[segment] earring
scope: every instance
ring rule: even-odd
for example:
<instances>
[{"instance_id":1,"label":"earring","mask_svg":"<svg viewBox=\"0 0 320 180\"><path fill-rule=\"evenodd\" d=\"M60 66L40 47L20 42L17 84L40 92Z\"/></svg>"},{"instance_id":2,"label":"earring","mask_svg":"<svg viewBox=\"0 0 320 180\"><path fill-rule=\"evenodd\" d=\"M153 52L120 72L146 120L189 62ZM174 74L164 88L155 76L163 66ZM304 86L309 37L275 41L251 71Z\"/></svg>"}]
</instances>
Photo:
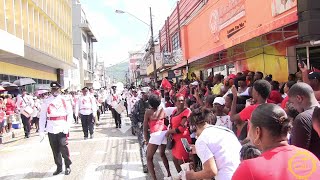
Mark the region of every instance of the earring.
<instances>
[{"instance_id":1,"label":"earring","mask_svg":"<svg viewBox=\"0 0 320 180\"><path fill-rule=\"evenodd\" d=\"M257 140L256 138L253 143L254 143L255 146L259 146L261 144L261 140L259 139L258 138L259 142L260 143L256 143L256 139Z\"/></svg>"}]
</instances>

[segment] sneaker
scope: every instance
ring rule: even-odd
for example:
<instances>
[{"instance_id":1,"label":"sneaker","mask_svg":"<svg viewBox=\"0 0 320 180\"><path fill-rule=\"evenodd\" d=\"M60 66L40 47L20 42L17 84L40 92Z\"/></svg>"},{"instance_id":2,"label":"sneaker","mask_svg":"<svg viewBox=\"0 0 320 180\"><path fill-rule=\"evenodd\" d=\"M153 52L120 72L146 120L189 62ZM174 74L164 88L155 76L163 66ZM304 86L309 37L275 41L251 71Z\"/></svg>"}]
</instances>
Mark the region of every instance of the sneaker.
<instances>
[{"instance_id":1,"label":"sneaker","mask_svg":"<svg viewBox=\"0 0 320 180\"><path fill-rule=\"evenodd\" d=\"M90 139L93 139L94 135L92 133L90 136Z\"/></svg>"},{"instance_id":2,"label":"sneaker","mask_svg":"<svg viewBox=\"0 0 320 180\"><path fill-rule=\"evenodd\" d=\"M84 140L87 140L88 138L89 137L84 137Z\"/></svg>"}]
</instances>

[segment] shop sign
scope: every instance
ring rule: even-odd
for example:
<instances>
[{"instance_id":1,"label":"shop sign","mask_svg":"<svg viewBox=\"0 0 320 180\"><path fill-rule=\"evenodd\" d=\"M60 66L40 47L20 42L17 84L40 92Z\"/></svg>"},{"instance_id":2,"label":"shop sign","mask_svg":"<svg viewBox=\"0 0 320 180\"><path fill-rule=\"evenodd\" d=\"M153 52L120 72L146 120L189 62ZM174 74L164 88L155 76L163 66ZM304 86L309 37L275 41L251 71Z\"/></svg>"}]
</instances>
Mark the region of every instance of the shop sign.
<instances>
[{"instance_id":1,"label":"shop sign","mask_svg":"<svg viewBox=\"0 0 320 180\"><path fill-rule=\"evenodd\" d=\"M175 65L174 59L172 58L172 54L168 52L163 52L162 55L163 59L162 57L163 61L163 65Z\"/></svg>"},{"instance_id":2,"label":"shop sign","mask_svg":"<svg viewBox=\"0 0 320 180\"><path fill-rule=\"evenodd\" d=\"M218 42L220 39L220 31L227 27L241 18L245 16L245 4L246 0L228 0L226 3L212 11L210 19L209 24L210 29L214 36L213 37L214 42Z\"/></svg>"}]
</instances>

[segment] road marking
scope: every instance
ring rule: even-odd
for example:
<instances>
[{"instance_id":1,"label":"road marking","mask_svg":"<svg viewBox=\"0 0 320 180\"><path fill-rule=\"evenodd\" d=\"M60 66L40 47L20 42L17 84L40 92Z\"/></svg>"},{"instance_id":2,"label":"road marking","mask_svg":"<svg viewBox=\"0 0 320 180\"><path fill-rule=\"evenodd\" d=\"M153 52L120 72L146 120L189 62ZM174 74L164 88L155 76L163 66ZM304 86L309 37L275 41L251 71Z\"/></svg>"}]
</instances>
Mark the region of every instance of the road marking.
<instances>
[{"instance_id":1,"label":"road marking","mask_svg":"<svg viewBox=\"0 0 320 180\"><path fill-rule=\"evenodd\" d=\"M94 163L89 164L86 169L84 177L84 180L98 179L102 179L103 175L105 180L107 176L108 178L106 179L121 179L125 180L136 179L134 180L141 179L145 179L146 175L142 170L141 161L136 161L138 162L122 162L121 164L103 163L100 164Z\"/></svg>"},{"instance_id":2,"label":"road marking","mask_svg":"<svg viewBox=\"0 0 320 180\"><path fill-rule=\"evenodd\" d=\"M148 176L144 173L143 172L141 161L137 161L139 162L123 162L122 165L122 169L121 173L124 177L125 175L125 179L136 179L145 177Z\"/></svg>"},{"instance_id":3,"label":"road marking","mask_svg":"<svg viewBox=\"0 0 320 180\"><path fill-rule=\"evenodd\" d=\"M96 151L95 154L107 154L109 152L105 151Z\"/></svg>"},{"instance_id":4,"label":"road marking","mask_svg":"<svg viewBox=\"0 0 320 180\"><path fill-rule=\"evenodd\" d=\"M100 179L101 173L100 171L96 171L96 168L100 167L99 166L99 164L93 163L92 163L88 165L85 172L84 179L84 180L99 179Z\"/></svg>"},{"instance_id":5,"label":"road marking","mask_svg":"<svg viewBox=\"0 0 320 180\"><path fill-rule=\"evenodd\" d=\"M80 139L82 140L78 139L68 139L69 145L70 143L81 142L92 142L101 141L116 140L125 140L127 139L134 140L138 139L134 136L126 136L122 137L106 137L102 138L86 139L88 140Z\"/></svg>"},{"instance_id":6,"label":"road marking","mask_svg":"<svg viewBox=\"0 0 320 180\"><path fill-rule=\"evenodd\" d=\"M169 161L169 165L170 171L172 176L170 177L174 177L178 175L178 173L173 162L174 161ZM162 161L158 161L160 167L164 176L166 177L167 176L167 172L165 167Z\"/></svg>"},{"instance_id":7,"label":"road marking","mask_svg":"<svg viewBox=\"0 0 320 180\"><path fill-rule=\"evenodd\" d=\"M126 149L128 150L124 150L124 152L129 153L140 153L140 151L138 150L134 150Z\"/></svg>"},{"instance_id":8,"label":"road marking","mask_svg":"<svg viewBox=\"0 0 320 180\"><path fill-rule=\"evenodd\" d=\"M80 155L80 152L72 152L71 151L70 156Z\"/></svg>"}]
</instances>

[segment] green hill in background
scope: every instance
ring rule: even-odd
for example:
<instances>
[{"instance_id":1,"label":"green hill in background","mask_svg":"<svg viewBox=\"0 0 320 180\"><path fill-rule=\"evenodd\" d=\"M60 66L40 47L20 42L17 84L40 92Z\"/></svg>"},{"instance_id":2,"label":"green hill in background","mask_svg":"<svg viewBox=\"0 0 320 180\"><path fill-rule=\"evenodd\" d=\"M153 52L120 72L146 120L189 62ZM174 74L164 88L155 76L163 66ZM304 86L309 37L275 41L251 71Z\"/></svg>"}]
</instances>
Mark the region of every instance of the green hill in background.
<instances>
[{"instance_id":1,"label":"green hill in background","mask_svg":"<svg viewBox=\"0 0 320 180\"><path fill-rule=\"evenodd\" d=\"M128 60L127 62L120 63L109 67L106 67L106 75L111 78L111 80L115 79L116 82L121 82L125 84L126 82L126 73L128 73L129 64Z\"/></svg>"}]
</instances>

